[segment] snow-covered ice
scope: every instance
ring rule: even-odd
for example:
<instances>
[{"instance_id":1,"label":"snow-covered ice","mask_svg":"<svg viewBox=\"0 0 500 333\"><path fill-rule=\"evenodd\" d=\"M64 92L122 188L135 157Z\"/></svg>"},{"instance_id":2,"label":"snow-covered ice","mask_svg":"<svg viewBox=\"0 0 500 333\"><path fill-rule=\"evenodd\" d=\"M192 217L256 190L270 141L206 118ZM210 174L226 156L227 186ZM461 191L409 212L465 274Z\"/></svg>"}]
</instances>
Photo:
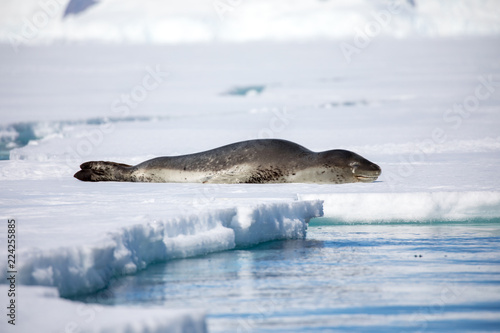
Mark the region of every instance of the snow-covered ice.
<instances>
[{"instance_id":1,"label":"snow-covered ice","mask_svg":"<svg viewBox=\"0 0 500 333\"><path fill-rule=\"evenodd\" d=\"M306 223L310 218L322 216L322 202L318 201L307 202L271 203L249 206L242 202L240 207L221 209L211 212L202 211L197 214L161 219L168 214L164 204L155 202L159 209L148 209L148 217L138 218L133 216L139 207L132 205L134 198L120 202L114 209L118 210L126 203L128 207L122 207L121 212L114 214L113 221L106 221L92 216L96 214L107 215L97 207L87 216L68 215L73 220L66 223L66 227L57 222L54 226L44 227L42 232L28 221L26 227L22 218L17 220L20 243L30 244L29 248L22 247L18 252L22 260L18 266L19 276L18 281L24 284L52 286L56 286L62 297L94 292L105 287L112 278L122 275L135 273L153 263L178 258L184 258L256 244L270 240L305 237ZM3 281L8 274L5 270L2 274ZM53 234L65 239L54 239ZM70 229L63 233L61 227ZM152 196L162 196L158 192ZM40 237L40 231L45 235Z\"/></svg>"},{"instance_id":2,"label":"snow-covered ice","mask_svg":"<svg viewBox=\"0 0 500 333\"><path fill-rule=\"evenodd\" d=\"M207 330L204 319L205 313L203 309L175 310L166 311L160 308L146 308L114 307L94 305L88 305L59 298L58 293L54 288L25 286L19 290L18 299L23 300L22 305L18 305L16 327L8 327L1 332L122 332L173 332L177 333L186 332L206 332ZM4 322L1 326L5 328Z\"/></svg>"},{"instance_id":3,"label":"snow-covered ice","mask_svg":"<svg viewBox=\"0 0 500 333\"><path fill-rule=\"evenodd\" d=\"M386 3L298 1L283 7L263 1L245 2L221 18L212 4L193 1L158 8L151 3L119 5L113 0L103 0L61 20L68 2L57 2L49 22L32 36L23 36L23 25L41 10L39 1L24 1L23 6L4 0L0 20L0 100L0 154L11 159L0 161L1 219L16 219L18 244L19 324L19 332L42 326L47 331L62 331L68 323L76 322L81 331L104 331L113 326L114 331L160 331L168 326L170 331L205 331L204 309L181 309L175 313L159 308L100 307L96 311L58 297L89 293L106 287L113 278L138 272L153 263L249 246L270 240L306 237L307 221L322 215L335 222L352 223L483 220L500 218L500 181L497 170L500 160L500 55L498 7L494 1L482 1L482 6L466 1L407 1L384 30L359 47L355 29L371 23L374 11L386 10ZM383 167L379 181L369 184L322 185L306 184L244 185L82 183L71 177L82 161L107 160L135 164L153 157L192 153L243 140L269 137L288 139L316 151L340 148L352 150ZM5 249L7 228L0 228L0 247ZM20 44L12 44L13 33L21 37ZM451 16L442 24L443 7ZM91 312L100 311L95 320L87 320ZM336 30L325 23L337 20ZM177 20L164 20L167 12ZM5 282L6 270L2 270L0 277ZM301 24L308 29L290 29Z\"/></svg>"}]
</instances>

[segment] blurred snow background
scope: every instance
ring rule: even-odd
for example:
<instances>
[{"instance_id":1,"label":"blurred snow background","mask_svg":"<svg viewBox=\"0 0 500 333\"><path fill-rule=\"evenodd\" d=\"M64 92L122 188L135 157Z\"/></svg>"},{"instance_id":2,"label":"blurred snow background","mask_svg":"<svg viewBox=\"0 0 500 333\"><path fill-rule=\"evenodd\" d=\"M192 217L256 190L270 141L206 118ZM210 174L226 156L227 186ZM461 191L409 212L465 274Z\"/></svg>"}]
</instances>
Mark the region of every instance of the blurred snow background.
<instances>
[{"instance_id":1,"label":"blurred snow background","mask_svg":"<svg viewBox=\"0 0 500 333\"><path fill-rule=\"evenodd\" d=\"M13 0L2 0L0 18L0 41L15 41L20 35L26 43L62 43L84 41L100 41L120 43L166 43L271 41L336 39L354 36L357 29L374 20L387 23L382 26L382 35L399 38L416 37L452 37L497 35L500 31L500 6L496 0L461 0L457 1L413 0L341 0L337 1L303 0L277 0L273 1L257 0L206 0L166 1L74 0L70 1L56 0L26 0L21 2Z\"/></svg>"}]
</instances>

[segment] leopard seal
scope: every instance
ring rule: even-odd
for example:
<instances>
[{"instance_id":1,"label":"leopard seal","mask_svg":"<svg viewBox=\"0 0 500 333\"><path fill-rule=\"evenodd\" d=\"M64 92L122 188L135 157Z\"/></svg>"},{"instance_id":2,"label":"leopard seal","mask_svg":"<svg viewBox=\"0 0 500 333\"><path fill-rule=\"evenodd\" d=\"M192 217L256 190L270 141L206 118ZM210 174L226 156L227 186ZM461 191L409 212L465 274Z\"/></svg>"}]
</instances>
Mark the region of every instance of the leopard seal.
<instances>
[{"instance_id":1,"label":"leopard seal","mask_svg":"<svg viewBox=\"0 0 500 333\"><path fill-rule=\"evenodd\" d=\"M86 162L81 165L81 169L73 176L83 181L171 182L182 183L310 183L336 184L375 181L381 173L380 167L357 154L346 150L330 150L322 152L314 152L300 145L289 141L277 139L261 139L234 143L207 151L187 155L159 157L151 159L134 166L115 162L97 161Z\"/></svg>"}]
</instances>

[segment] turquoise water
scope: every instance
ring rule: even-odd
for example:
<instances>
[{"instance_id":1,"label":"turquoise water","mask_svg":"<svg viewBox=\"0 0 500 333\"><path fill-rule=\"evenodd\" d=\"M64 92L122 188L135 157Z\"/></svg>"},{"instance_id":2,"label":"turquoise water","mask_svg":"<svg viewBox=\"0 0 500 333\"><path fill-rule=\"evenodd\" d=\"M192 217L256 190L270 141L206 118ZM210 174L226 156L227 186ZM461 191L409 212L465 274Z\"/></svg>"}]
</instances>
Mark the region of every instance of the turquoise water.
<instances>
[{"instance_id":1,"label":"turquoise water","mask_svg":"<svg viewBox=\"0 0 500 333\"><path fill-rule=\"evenodd\" d=\"M209 332L320 332L343 331L370 332L440 332L444 331L463 332L500 331L500 221L479 221L464 223L339 224L327 219L316 219L310 222L306 239L268 242L251 248L228 251L154 265L135 275L114 280L109 288L99 293L78 298L84 302L138 306L161 306L167 308L206 308Z\"/></svg>"}]
</instances>

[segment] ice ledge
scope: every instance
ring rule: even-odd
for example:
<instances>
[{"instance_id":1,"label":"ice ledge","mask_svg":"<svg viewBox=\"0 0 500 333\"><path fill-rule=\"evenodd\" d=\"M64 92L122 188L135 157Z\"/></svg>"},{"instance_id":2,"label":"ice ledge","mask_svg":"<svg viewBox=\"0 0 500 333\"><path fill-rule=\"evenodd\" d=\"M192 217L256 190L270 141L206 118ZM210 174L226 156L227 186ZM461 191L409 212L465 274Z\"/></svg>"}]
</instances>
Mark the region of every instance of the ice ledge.
<instances>
[{"instance_id":1,"label":"ice ledge","mask_svg":"<svg viewBox=\"0 0 500 333\"><path fill-rule=\"evenodd\" d=\"M467 191L463 192L451 191L443 191L441 192L377 193L341 193L319 194L307 194L299 196L301 200L313 200L319 198L324 199L324 216L339 222L361 222L365 223L376 222L398 222L463 221L481 219L495 219L500 218L500 191Z\"/></svg>"},{"instance_id":2,"label":"ice ledge","mask_svg":"<svg viewBox=\"0 0 500 333\"><path fill-rule=\"evenodd\" d=\"M152 263L178 258L183 258L246 246L279 239L304 238L306 233L308 219L323 215L323 202L319 200L311 201L277 202L248 206L241 206L188 216L167 219L150 220L140 224L124 227L109 233L105 240L97 243L81 246L53 248L49 250L29 249L23 254L18 276L21 284L56 287L62 297L80 294L91 293L106 287L113 277L134 273L145 268Z\"/></svg>"}]
</instances>

